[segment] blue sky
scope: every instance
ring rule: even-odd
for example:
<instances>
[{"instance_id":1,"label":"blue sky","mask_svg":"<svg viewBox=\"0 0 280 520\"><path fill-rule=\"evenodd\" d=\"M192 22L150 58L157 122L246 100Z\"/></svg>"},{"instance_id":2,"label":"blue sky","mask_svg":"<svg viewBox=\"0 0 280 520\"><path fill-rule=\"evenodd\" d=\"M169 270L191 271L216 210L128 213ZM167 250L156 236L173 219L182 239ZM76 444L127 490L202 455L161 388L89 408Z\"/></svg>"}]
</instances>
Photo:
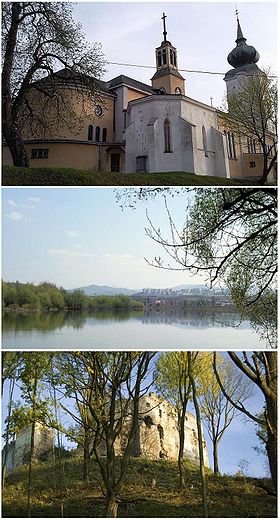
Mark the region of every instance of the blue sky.
<instances>
[{"instance_id":1,"label":"blue sky","mask_svg":"<svg viewBox=\"0 0 280 520\"><path fill-rule=\"evenodd\" d=\"M74 9L74 17L81 25L88 41L101 43L107 61L148 66L155 66L155 50L162 42L162 12L167 13L167 37L177 49L179 68L190 70L202 70L226 73L231 68L227 61L227 55L235 47L236 31L236 3L232 2L114 2L78 2ZM239 1L237 5L242 29L248 45L254 45L260 55L259 68L271 67L276 73L277 23L277 3L265 1L261 2L247 2ZM205 75L183 72L186 82L186 95L209 104L212 96L214 106L220 106L225 92L225 83L222 75ZM154 71L152 68L140 68L112 65L108 65L104 79L108 80L121 74L134 78L149 84Z\"/></svg>"},{"instance_id":2,"label":"blue sky","mask_svg":"<svg viewBox=\"0 0 280 520\"><path fill-rule=\"evenodd\" d=\"M3 265L2 276L5 281L14 281L39 283L43 281L50 281L68 289L93 284L139 289L145 287L169 287L187 283L203 283L205 279L189 275L187 272L172 272L154 268L148 265L144 258L151 260L156 256L164 257L162 249L147 236L144 229L147 224L146 209L156 226L164 230L167 224L167 216L162 197L138 204L134 210L128 209L122 210L116 199L115 189L97 188L74 189L14 188L3 190ZM181 194L173 198L169 197L169 207L180 229L184 222L186 195Z\"/></svg>"}]
</instances>

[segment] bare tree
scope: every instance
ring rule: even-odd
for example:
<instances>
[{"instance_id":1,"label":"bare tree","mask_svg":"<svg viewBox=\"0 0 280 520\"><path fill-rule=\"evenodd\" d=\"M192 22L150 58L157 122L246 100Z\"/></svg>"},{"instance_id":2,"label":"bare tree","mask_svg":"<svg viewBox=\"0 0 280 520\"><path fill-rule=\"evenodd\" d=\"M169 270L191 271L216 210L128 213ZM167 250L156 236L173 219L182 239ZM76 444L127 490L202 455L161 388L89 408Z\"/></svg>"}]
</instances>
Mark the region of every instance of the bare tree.
<instances>
[{"instance_id":1,"label":"bare tree","mask_svg":"<svg viewBox=\"0 0 280 520\"><path fill-rule=\"evenodd\" d=\"M82 352L76 356L80 369L89 375L88 388L87 394L83 394L83 403L89 410L95 422L95 434L93 444L93 449L101 474L106 491L106 517L117 517L119 497L127 471L138 428L139 414L139 399L148 389L152 383L145 383L151 361L156 353L144 352ZM119 456L119 464L116 463L116 442L123 430L127 430L122 452ZM102 454L102 444L106 453L105 460Z\"/></svg>"},{"instance_id":2,"label":"bare tree","mask_svg":"<svg viewBox=\"0 0 280 520\"><path fill-rule=\"evenodd\" d=\"M264 414L255 415L245 408L243 404L237 401L228 394L222 383L216 363L216 352L214 355L213 367L220 387L225 396L234 407L255 422L262 428L265 428L267 435L265 441L266 450L269 462L271 475L275 490L277 490L277 360L278 352L242 352L242 355L232 352L228 352L229 357L242 373L252 381L262 391L265 401L265 410Z\"/></svg>"},{"instance_id":3,"label":"bare tree","mask_svg":"<svg viewBox=\"0 0 280 520\"><path fill-rule=\"evenodd\" d=\"M71 103L70 94L65 95L65 87L70 83L80 95L81 100L95 98L100 95L100 87L96 80L104 70L104 59L98 44L91 46L86 44L80 26L73 21L71 3L65 2L2 2L2 45L3 53L2 88L2 105L3 135L12 155L14 166L28 166L29 163L22 135L23 128L33 131L50 133L53 128L62 122L70 129L74 127L73 118L77 117ZM61 65L64 69L64 74L56 74Z\"/></svg>"}]
</instances>

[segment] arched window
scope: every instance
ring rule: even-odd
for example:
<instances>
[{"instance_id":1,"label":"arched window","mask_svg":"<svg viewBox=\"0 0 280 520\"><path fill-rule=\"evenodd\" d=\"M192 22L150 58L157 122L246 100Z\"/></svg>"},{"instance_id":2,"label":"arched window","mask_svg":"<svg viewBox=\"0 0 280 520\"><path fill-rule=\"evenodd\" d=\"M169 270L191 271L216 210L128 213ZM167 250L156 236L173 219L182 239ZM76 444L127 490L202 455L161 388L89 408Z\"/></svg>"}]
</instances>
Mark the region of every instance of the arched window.
<instances>
[{"instance_id":1,"label":"arched window","mask_svg":"<svg viewBox=\"0 0 280 520\"><path fill-rule=\"evenodd\" d=\"M176 95L180 95L181 93L181 89L178 87L175 88L175 93Z\"/></svg>"},{"instance_id":2,"label":"arched window","mask_svg":"<svg viewBox=\"0 0 280 520\"><path fill-rule=\"evenodd\" d=\"M202 126L202 132L203 146L204 152L206 157L208 157L207 144L206 131L204 126Z\"/></svg>"},{"instance_id":3,"label":"arched window","mask_svg":"<svg viewBox=\"0 0 280 520\"><path fill-rule=\"evenodd\" d=\"M165 148L165 152L171 152L171 127L169 119L166 118L164 121L164 136Z\"/></svg>"},{"instance_id":4,"label":"arched window","mask_svg":"<svg viewBox=\"0 0 280 520\"><path fill-rule=\"evenodd\" d=\"M106 142L107 140L107 128L103 128L102 135L102 142Z\"/></svg>"},{"instance_id":5,"label":"arched window","mask_svg":"<svg viewBox=\"0 0 280 520\"><path fill-rule=\"evenodd\" d=\"M88 141L93 141L93 125L89 125L88 128Z\"/></svg>"},{"instance_id":6,"label":"arched window","mask_svg":"<svg viewBox=\"0 0 280 520\"><path fill-rule=\"evenodd\" d=\"M98 125L96 128L95 140L98 142L100 141L100 128Z\"/></svg>"}]
</instances>

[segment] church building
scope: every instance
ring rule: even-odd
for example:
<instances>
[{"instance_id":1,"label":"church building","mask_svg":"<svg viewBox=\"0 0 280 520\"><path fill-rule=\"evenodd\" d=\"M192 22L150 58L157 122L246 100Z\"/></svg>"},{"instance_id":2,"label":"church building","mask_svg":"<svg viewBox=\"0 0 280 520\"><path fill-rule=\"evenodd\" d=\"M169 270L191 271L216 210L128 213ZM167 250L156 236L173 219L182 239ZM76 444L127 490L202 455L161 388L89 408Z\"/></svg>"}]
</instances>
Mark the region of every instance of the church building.
<instances>
[{"instance_id":1,"label":"church building","mask_svg":"<svg viewBox=\"0 0 280 520\"><path fill-rule=\"evenodd\" d=\"M63 89L64 96L79 121L83 113L82 125L76 121L74 116L69 122L62 118L55 127L49 125L42 131L35 125L24 127L22 133L30 161L30 166L43 167L69 167L108 172L187 172L201 175L240 178L257 177L262 175L262 155L257 143L251 139L242 139L231 131L217 109L187 96L187 88L185 80L179 71L177 50L167 38L166 17L163 14L163 42L155 49L156 71L149 85L123 75L118 76L107 82L96 80L99 93L98 99L94 101L90 98L82 103L81 94L75 87L72 71L66 69L56 72L54 78L58 88ZM254 47L247 45L237 18L237 33L236 46L228 56L228 62L233 68L228 71L224 77L228 94L238 89L248 74L261 73L256 64L260 56ZM4 164L12 164L10 151L4 146L3 159ZM40 111L45 104L43 99L36 98L37 93L31 100ZM48 110L47 119L53 109Z\"/></svg>"}]
</instances>

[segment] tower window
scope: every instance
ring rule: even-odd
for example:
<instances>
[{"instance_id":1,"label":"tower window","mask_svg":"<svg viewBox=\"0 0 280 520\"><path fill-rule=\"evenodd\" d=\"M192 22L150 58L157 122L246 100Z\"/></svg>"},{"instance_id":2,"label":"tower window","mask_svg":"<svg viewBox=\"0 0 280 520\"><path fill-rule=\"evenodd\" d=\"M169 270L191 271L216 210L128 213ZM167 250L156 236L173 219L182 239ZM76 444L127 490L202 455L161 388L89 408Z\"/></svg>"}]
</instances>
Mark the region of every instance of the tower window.
<instances>
[{"instance_id":1,"label":"tower window","mask_svg":"<svg viewBox=\"0 0 280 520\"><path fill-rule=\"evenodd\" d=\"M175 88L175 93L176 95L180 95L181 93L181 89L178 87Z\"/></svg>"},{"instance_id":2,"label":"tower window","mask_svg":"<svg viewBox=\"0 0 280 520\"><path fill-rule=\"evenodd\" d=\"M166 49L163 49L162 52L162 65L166 65L167 61L166 53Z\"/></svg>"},{"instance_id":3,"label":"tower window","mask_svg":"<svg viewBox=\"0 0 280 520\"><path fill-rule=\"evenodd\" d=\"M93 125L89 125L88 128L88 141L93 141Z\"/></svg>"},{"instance_id":4,"label":"tower window","mask_svg":"<svg viewBox=\"0 0 280 520\"><path fill-rule=\"evenodd\" d=\"M171 147L171 127L169 119L165 119L164 124L164 137L165 149L165 153L168 153L172 152Z\"/></svg>"},{"instance_id":5,"label":"tower window","mask_svg":"<svg viewBox=\"0 0 280 520\"><path fill-rule=\"evenodd\" d=\"M159 68L162 64L162 58L161 51L158 51L157 56L157 64Z\"/></svg>"},{"instance_id":6,"label":"tower window","mask_svg":"<svg viewBox=\"0 0 280 520\"><path fill-rule=\"evenodd\" d=\"M107 140L107 128L103 128L102 135L102 142L106 142Z\"/></svg>"},{"instance_id":7,"label":"tower window","mask_svg":"<svg viewBox=\"0 0 280 520\"><path fill-rule=\"evenodd\" d=\"M98 125L96 128L95 139L98 143L100 140L100 128Z\"/></svg>"}]
</instances>

